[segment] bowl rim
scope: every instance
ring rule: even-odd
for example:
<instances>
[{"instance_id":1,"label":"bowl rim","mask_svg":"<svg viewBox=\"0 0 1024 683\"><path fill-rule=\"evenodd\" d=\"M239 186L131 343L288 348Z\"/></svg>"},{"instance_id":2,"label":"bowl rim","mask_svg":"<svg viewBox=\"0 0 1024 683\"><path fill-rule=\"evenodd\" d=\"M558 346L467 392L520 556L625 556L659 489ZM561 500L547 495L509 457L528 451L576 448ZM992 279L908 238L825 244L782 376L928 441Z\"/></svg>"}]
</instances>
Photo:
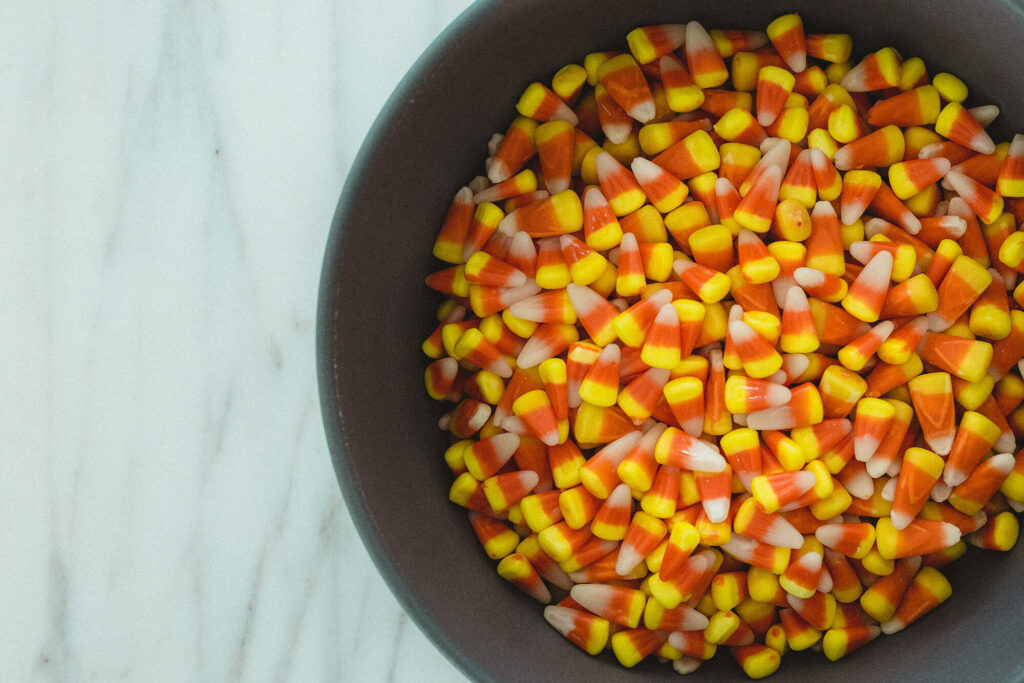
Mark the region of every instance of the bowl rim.
<instances>
[{"instance_id":1,"label":"bowl rim","mask_svg":"<svg viewBox=\"0 0 1024 683\"><path fill-rule=\"evenodd\" d=\"M407 98L417 85L441 60L448 45L467 32L494 7L500 4L500 0L475 0L436 36L403 76L377 114L350 167L337 204L324 250L318 287L315 336L316 366L321 413L326 440L343 499L356 530L375 567L405 612L436 647L462 674L473 680L495 680L456 646L438 622L429 616L403 576L385 550L378 534L367 515L362 487L348 460L345 421L336 391L337 383L327 379L335 377L335 343L331 297L338 287L342 271L340 261L334 255L340 251L347 236L347 223L355 198L360 194L363 175L370 161L370 154L399 116L401 108L396 105Z\"/></svg>"}]
</instances>

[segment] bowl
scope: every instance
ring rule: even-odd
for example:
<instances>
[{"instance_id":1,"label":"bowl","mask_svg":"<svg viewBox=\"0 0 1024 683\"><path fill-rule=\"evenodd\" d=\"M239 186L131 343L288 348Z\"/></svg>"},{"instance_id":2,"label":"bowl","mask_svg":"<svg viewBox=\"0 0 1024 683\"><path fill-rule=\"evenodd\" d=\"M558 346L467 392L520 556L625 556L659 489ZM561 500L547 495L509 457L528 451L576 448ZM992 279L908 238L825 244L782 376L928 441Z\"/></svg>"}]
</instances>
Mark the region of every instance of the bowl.
<instances>
[{"instance_id":1,"label":"bowl","mask_svg":"<svg viewBox=\"0 0 1024 683\"><path fill-rule=\"evenodd\" d=\"M341 196L325 252L319 295L317 350L321 402L326 434L341 489L365 545L396 596L424 632L469 678L477 680L566 680L637 681L639 676L673 681L677 676L670 666L644 661L635 672L621 668L609 654L590 658L551 629L541 617L541 606L495 575L495 563L483 554L462 510L446 500L452 477L441 456L447 443L436 422L444 409L425 395L420 343L434 329L438 296L423 285L424 276L440 267L429 251L454 191L480 172L490 136L507 128L520 93L531 80L547 80L562 65L580 60L588 52L622 46L626 32L637 25L698 20L708 27L763 29L775 16L796 10L812 32L846 32L854 35L855 58L888 44L925 60L931 74L949 69L970 86L970 104L997 103L1003 112L991 129L999 141L1024 128L1024 40L1024 14L1019 3L962 1L829 3L799 0L784 3L720 0L714 4L663 0L632 2L601 0L486 0L473 5L438 38L405 77L382 111L360 151ZM788 681L951 680L1024 680L1024 632L1017 609L1024 578L1024 554L1019 547L1005 555L977 550L944 570L954 587L953 597L931 615L896 636L884 636L834 665L818 653L788 653L775 679ZM721 653L692 676L694 680L747 680L726 652Z\"/></svg>"}]
</instances>

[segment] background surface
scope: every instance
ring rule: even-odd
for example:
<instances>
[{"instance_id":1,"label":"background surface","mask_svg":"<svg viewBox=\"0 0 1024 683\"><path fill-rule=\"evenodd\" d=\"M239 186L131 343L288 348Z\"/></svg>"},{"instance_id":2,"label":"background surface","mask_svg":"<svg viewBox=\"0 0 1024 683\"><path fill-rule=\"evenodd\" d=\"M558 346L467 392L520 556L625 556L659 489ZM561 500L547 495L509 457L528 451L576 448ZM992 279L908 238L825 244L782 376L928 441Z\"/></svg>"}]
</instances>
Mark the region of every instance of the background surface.
<instances>
[{"instance_id":1,"label":"background surface","mask_svg":"<svg viewBox=\"0 0 1024 683\"><path fill-rule=\"evenodd\" d=\"M360 143L387 96L430 41L469 4L468 0L285 0L25 2L0 2L0 293L0 331L5 359L0 369L0 576L0 680L244 680L455 681L463 679L406 617L374 569L349 519L331 469L318 408L313 348L315 305L323 247L340 189Z\"/></svg>"}]
</instances>

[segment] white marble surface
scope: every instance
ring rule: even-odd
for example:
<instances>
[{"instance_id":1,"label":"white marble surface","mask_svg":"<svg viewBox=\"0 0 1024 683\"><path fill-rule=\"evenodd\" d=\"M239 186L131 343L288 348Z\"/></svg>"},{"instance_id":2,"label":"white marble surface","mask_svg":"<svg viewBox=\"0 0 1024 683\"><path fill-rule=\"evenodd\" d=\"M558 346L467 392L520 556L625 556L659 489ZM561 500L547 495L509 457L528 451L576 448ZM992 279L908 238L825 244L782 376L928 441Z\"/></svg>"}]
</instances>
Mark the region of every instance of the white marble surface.
<instances>
[{"instance_id":1,"label":"white marble surface","mask_svg":"<svg viewBox=\"0 0 1024 683\"><path fill-rule=\"evenodd\" d=\"M331 471L318 408L313 345L317 280L327 230L346 171L375 115L408 66L469 0L149 0L9 0L0 4L0 289L1 293L0 494L0 681L142 681L450 681L462 678L404 614L376 572L354 530Z\"/></svg>"}]
</instances>

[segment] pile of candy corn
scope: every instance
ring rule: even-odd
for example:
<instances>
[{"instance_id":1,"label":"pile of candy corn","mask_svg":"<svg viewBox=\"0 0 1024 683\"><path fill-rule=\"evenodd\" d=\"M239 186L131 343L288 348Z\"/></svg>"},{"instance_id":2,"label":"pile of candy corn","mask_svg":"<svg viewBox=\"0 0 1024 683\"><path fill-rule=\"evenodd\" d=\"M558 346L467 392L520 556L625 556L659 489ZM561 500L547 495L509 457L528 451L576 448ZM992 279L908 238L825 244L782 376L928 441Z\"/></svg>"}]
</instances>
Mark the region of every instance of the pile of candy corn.
<instances>
[{"instance_id":1,"label":"pile of candy corn","mask_svg":"<svg viewBox=\"0 0 1024 683\"><path fill-rule=\"evenodd\" d=\"M894 634L947 599L953 590L939 569L973 547L1006 552L1016 544L1024 501L1024 450L1013 454L1024 431L1024 281L1024 231L1024 134L997 146L985 131L998 107L965 108L967 85L949 72L930 77L922 60L887 47L854 62L849 34L806 34L798 14L771 21L766 31L708 30L698 23L638 27L627 35L628 52L596 52L525 89L510 127L491 141L485 172L456 193L432 250L447 266L427 278L427 285L444 294L436 330L424 343L427 392L454 405L438 423L453 439L444 457L454 476L449 499L469 510L470 523L501 576L546 606L543 616L554 629L591 655L607 649L627 668L649 657L671 661L678 673L692 672L724 645L752 679L774 673L786 651L817 648L836 661L883 633Z\"/></svg>"}]
</instances>

